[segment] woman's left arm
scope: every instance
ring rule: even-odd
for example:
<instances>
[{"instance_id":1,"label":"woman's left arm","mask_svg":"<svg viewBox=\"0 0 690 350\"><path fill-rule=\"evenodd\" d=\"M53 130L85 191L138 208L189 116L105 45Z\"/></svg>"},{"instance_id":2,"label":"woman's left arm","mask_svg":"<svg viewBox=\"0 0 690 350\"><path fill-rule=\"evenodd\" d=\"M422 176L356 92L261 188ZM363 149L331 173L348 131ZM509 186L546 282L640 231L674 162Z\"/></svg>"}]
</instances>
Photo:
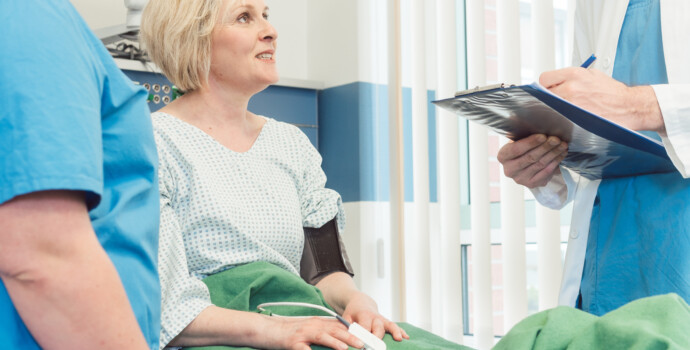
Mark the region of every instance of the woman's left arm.
<instances>
[{"instance_id":1,"label":"woman's left arm","mask_svg":"<svg viewBox=\"0 0 690 350\"><path fill-rule=\"evenodd\" d=\"M316 286L321 290L326 302L330 305L349 322L355 322L371 332L378 337L382 339L386 332L390 333L396 341L409 338L405 331L395 323L382 316L378 311L378 307L375 301L370 297L357 289L351 276L342 272L335 272L323 278Z\"/></svg>"},{"instance_id":2,"label":"woman's left arm","mask_svg":"<svg viewBox=\"0 0 690 350\"><path fill-rule=\"evenodd\" d=\"M303 172L296 184L300 198L303 223L304 227L320 227L335 217L340 233L344 228L344 212L340 195L335 191L325 188L326 177L321 167L322 158L303 133L296 128L295 135L300 152ZM391 334L395 340L399 341L410 338L398 325L379 314L377 304L372 298L358 290L351 276L344 272L334 272L321 279L315 286L321 290L326 302L330 305L349 322L356 322L381 339L387 331Z\"/></svg>"}]
</instances>

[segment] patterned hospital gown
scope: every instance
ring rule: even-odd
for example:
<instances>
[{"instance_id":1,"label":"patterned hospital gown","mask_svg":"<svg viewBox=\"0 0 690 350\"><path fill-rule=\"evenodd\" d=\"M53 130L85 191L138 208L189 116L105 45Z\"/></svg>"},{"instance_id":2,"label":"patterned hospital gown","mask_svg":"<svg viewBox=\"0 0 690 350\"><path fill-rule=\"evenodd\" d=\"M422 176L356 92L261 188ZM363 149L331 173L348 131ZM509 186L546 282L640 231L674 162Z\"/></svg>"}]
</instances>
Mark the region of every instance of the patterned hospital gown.
<instances>
[{"instance_id":1,"label":"patterned hospital gown","mask_svg":"<svg viewBox=\"0 0 690 350\"><path fill-rule=\"evenodd\" d=\"M159 261L159 267L162 290L161 348L179 334L202 310L211 305L209 293L202 279L208 276L242 264L259 261L268 261L298 275L304 240L303 227L320 227L337 215L341 231L344 221L341 199L337 192L325 188L326 177L321 168L321 156L297 127L268 118L253 146L246 152L240 153L229 150L201 130L171 115L158 112L152 115L160 162L159 174L161 215Z\"/></svg>"}]
</instances>

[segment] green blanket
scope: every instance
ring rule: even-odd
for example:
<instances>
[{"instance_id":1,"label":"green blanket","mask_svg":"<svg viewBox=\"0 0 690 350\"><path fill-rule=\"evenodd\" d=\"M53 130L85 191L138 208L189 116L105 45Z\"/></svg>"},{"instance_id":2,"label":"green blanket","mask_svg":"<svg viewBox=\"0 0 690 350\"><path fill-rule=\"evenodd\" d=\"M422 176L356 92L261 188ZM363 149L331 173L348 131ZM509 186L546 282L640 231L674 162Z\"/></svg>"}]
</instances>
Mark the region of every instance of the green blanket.
<instances>
[{"instance_id":1,"label":"green blanket","mask_svg":"<svg viewBox=\"0 0 690 350\"><path fill-rule=\"evenodd\" d=\"M647 350L662 349L690 349L690 308L680 296L673 294L669 294L641 299L630 303L601 317L595 316L579 310L567 307L558 307L535 314L518 323L494 348L494 350L535 349L553 350L564 349L643 349Z\"/></svg>"},{"instance_id":2,"label":"green blanket","mask_svg":"<svg viewBox=\"0 0 690 350\"><path fill-rule=\"evenodd\" d=\"M209 277L203 280L208 287L213 304L220 307L238 310L256 312L259 304L269 302L289 301L296 302L305 302L319 305L328 306L317 288L310 285L297 276L269 263L259 262L237 267ZM388 349L402 350L409 349L471 349L466 347L456 344L408 324L403 323L399 325L409 334L410 339L398 343L387 333L384 339ZM271 312L286 316L324 315L317 310L289 307L284 308L272 307ZM195 347L186 349L209 350L248 349L223 346L212 346L208 347ZM319 346L312 346L312 349L327 349Z\"/></svg>"},{"instance_id":3,"label":"green blanket","mask_svg":"<svg viewBox=\"0 0 690 350\"><path fill-rule=\"evenodd\" d=\"M678 295L671 294L640 299L600 317L569 307L559 307L534 314L519 323L495 346L493 350L511 350L532 349L536 350L581 349L669 349L690 349L690 307ZM266 302L289 301L305 302L329 307L318 289L306 283L300 278L272 264L260 262L240 266L206 278L204 281L209 288L212 302L217 306L238 310L257 312L256 306ZM396 350L415 349L471 349L448 341L406 323L400 323L401 327L410 335L411 340L396 343L388 333L384 338L388 348ZM311 309L271 307L271 311L277 314L288 316L324 315L320 311ZM223 346L188 348L209 350L248 349ZM312 346L312 349L326 349L319 346Z\"/></svg>"}]
</instances>

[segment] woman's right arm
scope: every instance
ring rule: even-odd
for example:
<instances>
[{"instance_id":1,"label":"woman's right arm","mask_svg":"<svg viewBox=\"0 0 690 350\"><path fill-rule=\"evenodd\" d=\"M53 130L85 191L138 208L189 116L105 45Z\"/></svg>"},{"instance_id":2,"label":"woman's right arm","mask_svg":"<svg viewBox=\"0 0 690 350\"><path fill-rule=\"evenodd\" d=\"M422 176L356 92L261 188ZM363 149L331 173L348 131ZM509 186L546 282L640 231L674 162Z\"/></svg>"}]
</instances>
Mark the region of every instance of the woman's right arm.
<instances>
[{"instance_id":1,"label":"woman's right arm","mask_svg":"<svg viewBox=\"0 0 690 350\"><path fill-rule=\"evenodd\" d=\"M159 269L161 278L162 306L161 348L165 346L205 346L214 345L247 346L270 349L310 349L309 344L318 344L337 349L347 349L349 345L358 348L364 346L359 340L348 332L345 326L335 320L318 318L289 318L271 317L256 313L221 308L211 304L208 290L204 283L191 275L187 263L181 231L162 182L161 184L161 219L159 261Z\"/></svg>"},{"instance_id":2,"label":"woman's right arm","mask_svg":"<svg viewBox=\"0 0 690 350\"><path fill-rule=\"evenodd\" d=\"M304 318L271 317L261 314L227 309L211 306L202 311L168 346L204 346L213 345L246 346L265 349L277 349L310 350L310 344L322 345L335 349L348 349L348 345L358 348L362 348L364 344L354 336L348 332L344 325L333 319L325 319L316 317Z\"/></svg>"},{"instance_id":3,"label":"woman's right arm","mask_svg":"<svg viewBox=\"0 0 690 350\"><path fill-rule=\"evenodd\" d=\"M364 345L357 338L347 332L346 327L334 319L312 318L293 318L271 317L257 313L227 309L212 305L208 289L202 281L191 274L188 266L182 228L171 202L175 187L175 180L166 167L165 152L159 149L160 164L159 173L160 206L159 269L161 284L162 304L161 347L225 345L234 346L247 346L270 349L310 349L309 344L318 344L337 349L347 349L347 344L359 348Z\"/></svg>"},{"instance_id":4,"label":"woman's right arm","mask_svg":"<svg viewBox=\"0 0 690 350\"><path fill-rule=\"evenodd\" d=\"M175 182L166 166L165 153L159 149L160 166L159 171L160 213L159 246L158 256L161 291L161 307L162 311L161 322L160 347L172 346L171 341L178 336L203 311L212 306L208 289L202 281L191 274L188 266L182 228L171 202L175 190Z\"/></svg>"}]
</instances>

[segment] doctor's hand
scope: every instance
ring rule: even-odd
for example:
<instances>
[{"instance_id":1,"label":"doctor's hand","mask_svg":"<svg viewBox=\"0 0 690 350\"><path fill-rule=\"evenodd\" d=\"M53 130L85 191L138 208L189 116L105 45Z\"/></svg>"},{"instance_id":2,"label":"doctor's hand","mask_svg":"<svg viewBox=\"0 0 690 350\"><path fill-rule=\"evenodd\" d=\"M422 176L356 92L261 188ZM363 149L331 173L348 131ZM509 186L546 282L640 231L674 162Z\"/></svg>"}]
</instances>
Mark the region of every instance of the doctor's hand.
<instances>
[{"instance_id":1,"label":"doctor's hand","mask_svg":"<svg viewBox=\"0 0 690 350\"><path fill-rule=\"evenodd\" d=\"M643 86L629 87L596 69L586 69L579 67L571 67L542 73L538 82L552 92L566 100L584 109L609 120L615 123L633 130L648 130L660 132L665 132L665 127L655 92L651 86Z\"/></svg>"},{"instance_id":2,"label":"doctor's hand","mask_svg":"<svg viewBox=\"0 0 690 350\"><path fill-rule=\"evenodd\" d=\"M497 159L503 166L505 176L513 179L516 183L530 188L541 187L546 185L554 175L560 174L559 163L564 159L567 154L568 145L557 137L553 136L548 137L542 134L535 134L517 141L508 143L501 148L497 155Z\"/></svg>"},{"instance_id":3,"label":"doctor's hand","mask_svg":"<svg viewBox=\"0 0 690 350\"><path fill-rule=\"evenodd\" d=\"M383 338L386 332L390 333L395 341L401 341L409 338L406 332L395 323L387 319L379 314L377 305L373 299L364 293L356 292L350 299L342 315L345 320L349 322L356 322L364 328L372 333L379 338Z\"/></svg>"}]
</instances>

